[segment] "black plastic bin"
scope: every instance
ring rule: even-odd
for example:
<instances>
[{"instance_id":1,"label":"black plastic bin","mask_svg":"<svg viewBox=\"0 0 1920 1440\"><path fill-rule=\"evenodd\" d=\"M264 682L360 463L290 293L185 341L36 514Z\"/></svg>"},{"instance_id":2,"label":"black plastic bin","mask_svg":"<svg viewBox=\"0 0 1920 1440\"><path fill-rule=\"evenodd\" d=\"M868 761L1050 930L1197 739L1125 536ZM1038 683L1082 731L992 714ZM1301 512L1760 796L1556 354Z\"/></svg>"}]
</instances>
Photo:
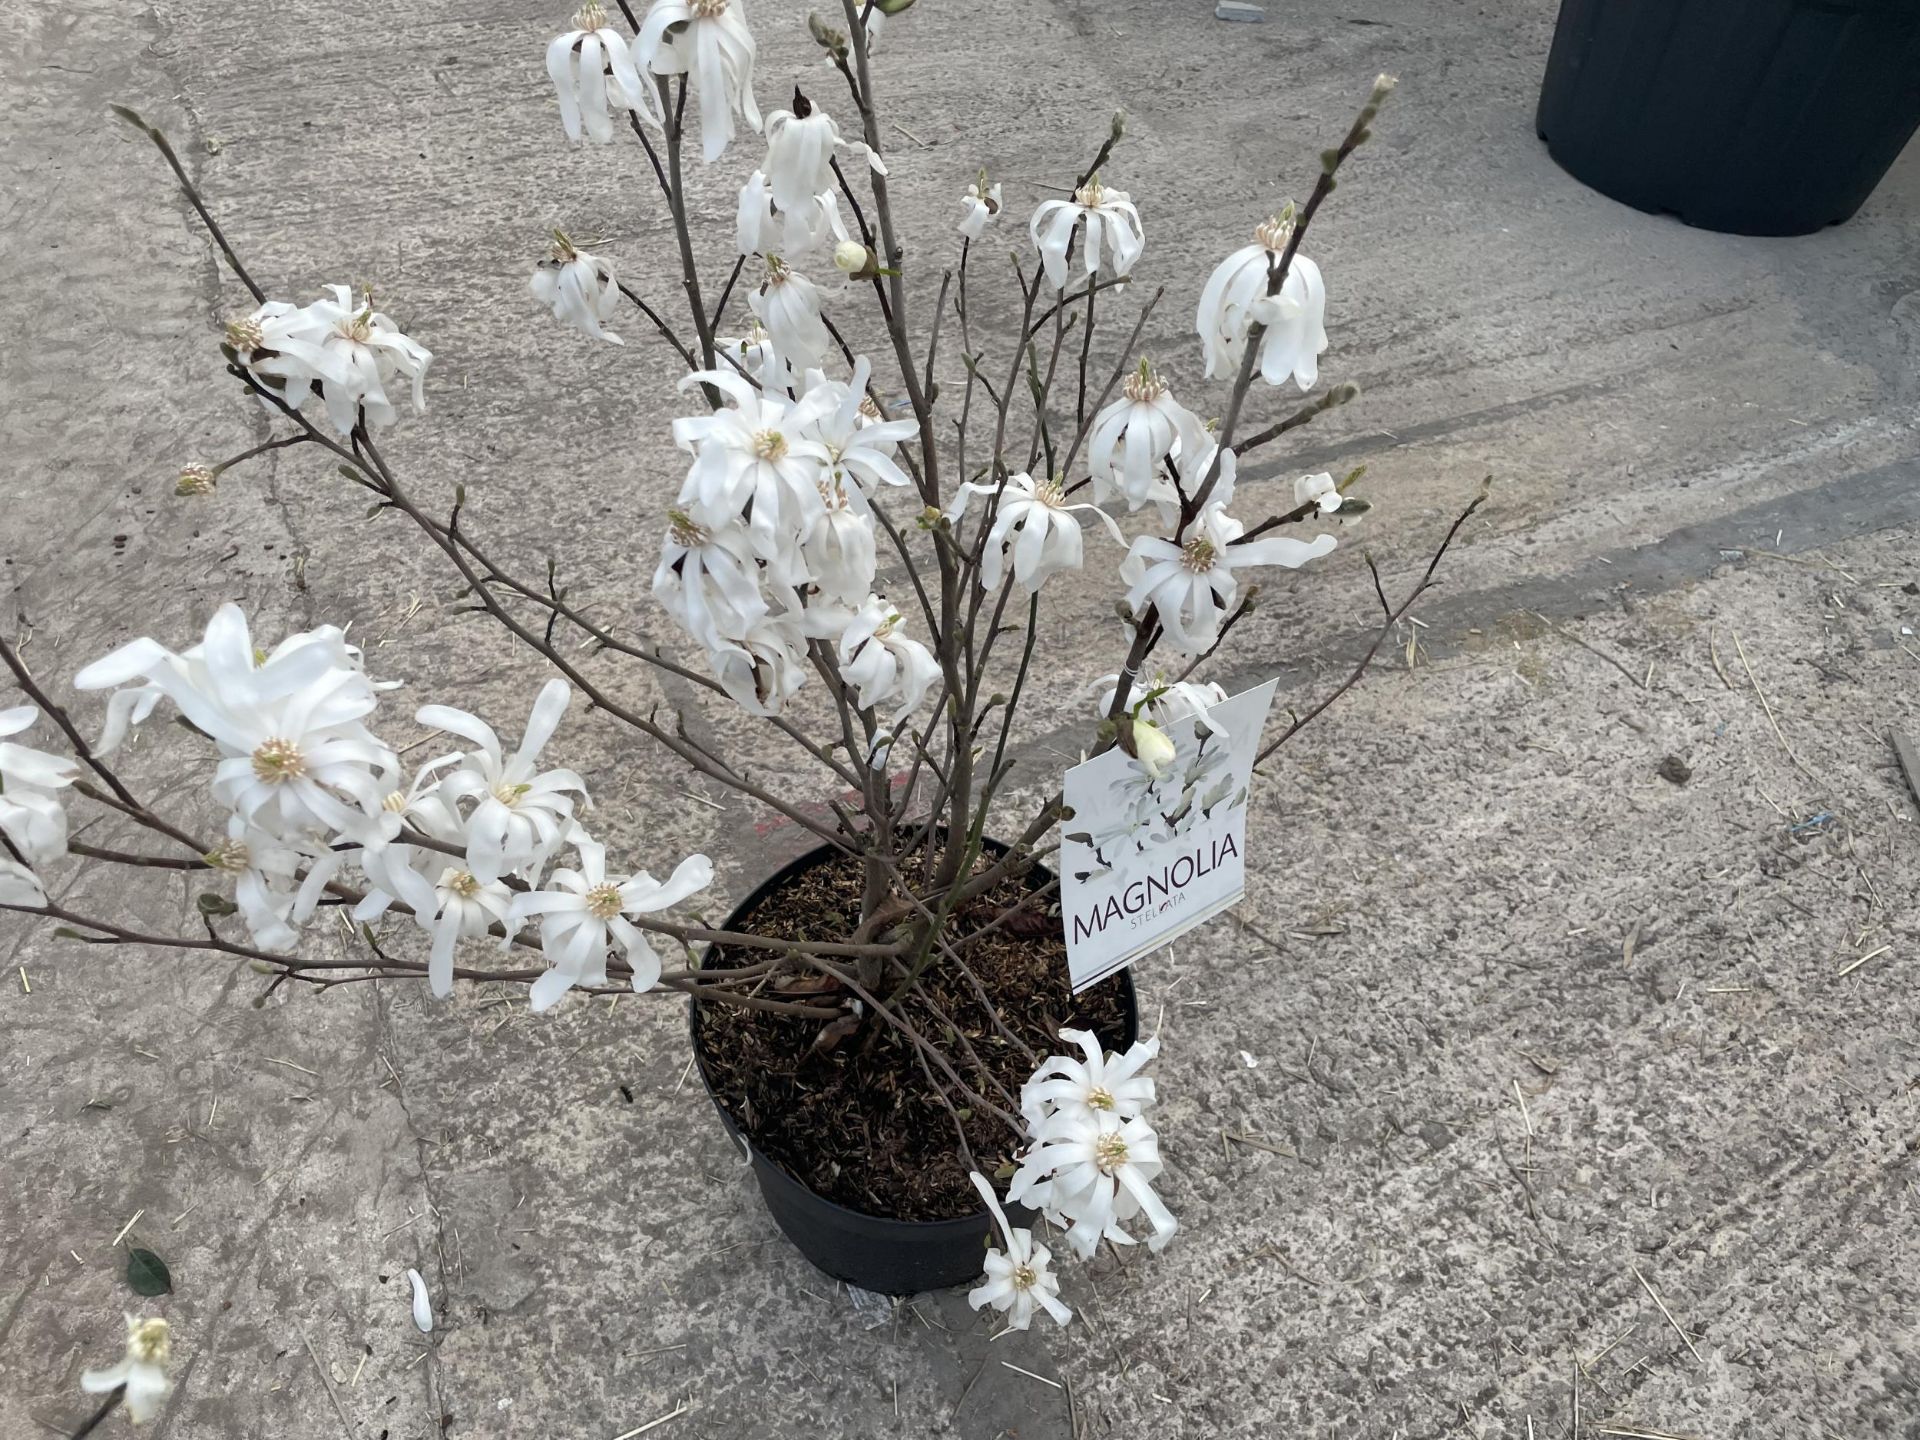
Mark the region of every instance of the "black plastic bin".
<instances>
[{"instance_id":1,"label":"black plastic bin","mask_svg":"<svg viewBox=\"0 0 1920 1440\"><path fill-rule=\"evenodd\" d=\"M1672 213L1689 225L1749 235L1801 235L1848 219L1864 202L1920 124L1920 0L1563 0L1537 113L1537 129L1557 164L1592 188L1643 210Z\"/></svg>"}]
</instances>

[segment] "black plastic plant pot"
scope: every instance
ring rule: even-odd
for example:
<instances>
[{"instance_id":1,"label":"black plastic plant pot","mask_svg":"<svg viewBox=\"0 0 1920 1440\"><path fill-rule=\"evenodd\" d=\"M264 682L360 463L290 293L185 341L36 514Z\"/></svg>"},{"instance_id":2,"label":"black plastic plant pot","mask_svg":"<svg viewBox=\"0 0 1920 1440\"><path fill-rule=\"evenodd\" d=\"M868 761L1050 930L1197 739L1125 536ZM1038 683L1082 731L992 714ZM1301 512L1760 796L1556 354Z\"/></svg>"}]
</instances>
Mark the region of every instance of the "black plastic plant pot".
<instances>
[{"instance_id":1,"label":"black plastic plant pot","mask_svg":"<svg viewBox=\"0 0 1920 1440\"><path fill-rule=\"evenodd\" d=\"M766 1205L778 1227L816 1268L833 1278L869 1291L892 1295L914 1294L978 1281L986 1248L995 1242L991 1215L984 1207L968 1217L936 1221L913 1221L859 1212L819 1195L757 1148L712 1088L701 1031L701 1004L696 1000L689 1007L690 1036L700 1075L729 1135L746 1150ZM722 928L747 930L750 916L762 900L802 874L837 857L834 848L823 845L783 867L738 905ZM1137 1006L1131 975L1126 970L1104 983L1120 986L1124 1015L1124 1034L1101 1037L1109 1048L1126 1048L1138 1037ZM1009 1207L1015 1225L1029 1223L1020 1207ZM988 839L984 847L996 855L1005 853L1005 846ZM1036 867L1037 884L1052 877L1043 867Z\"/></svg>"},{"instance_id":2,"label":"black plastic plant pot","mask_svg":"<svg viewBox=\"0 0 1920 1440\"><path fill-rule=\"evenodd\" d=\"M1871 193L1920 124L1920 0L1563 0L1537 112L1537 130L1557 164L1589 187L1644 211L1670 212L1689 225L1746 235L1803 235L1850 218Z\"/></svg>"}]
</instances>

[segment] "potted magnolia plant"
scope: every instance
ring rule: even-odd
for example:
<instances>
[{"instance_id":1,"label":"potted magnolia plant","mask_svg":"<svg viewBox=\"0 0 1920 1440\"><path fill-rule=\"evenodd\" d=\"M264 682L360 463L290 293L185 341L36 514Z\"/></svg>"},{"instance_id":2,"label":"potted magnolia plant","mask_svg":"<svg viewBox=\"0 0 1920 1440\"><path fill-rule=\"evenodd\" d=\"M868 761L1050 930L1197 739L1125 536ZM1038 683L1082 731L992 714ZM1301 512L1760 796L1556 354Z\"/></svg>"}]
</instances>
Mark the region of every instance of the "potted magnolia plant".
<instances>
[{"instance_id":1,"label":"potted magnolia plant","mask_svg":"<svg viewBox=\"0 0 1920 1440\"><path fill-rule=\"evenodd\" d=\"M223 474L265 448L288 448L443 556L467 604L546 659L555 673L508 728L440 703L412 711L443 742L409 766L380 734L391 687L337 627L260 637L237 605L222 605L199 636L134 639L72 677L105 713L78 717L0 643L26 703L0 713L0 735L57 732L58 751L0 742L0 903L92 942L234 956L284 984L418 978L440 997L460 983L523 983L536 1012L618 991L690 996L695 1057L728 1127L753 1158L774 1216L815 1263L854 1284L898 1293L987 1275L972 1297L1023 1329L1037 1310L1067 1320L1039 1217L1074 1255L1141 1238L1157 1250L1177 1227L1153 1185L1162 1165L1130 986L1124 975L1074 996L1065 971L1053 872L1065 807L1058 794L1022 812L1006 803L1010 737L1038 675L1039 612L1051 578L1092 564L1114 575L1124 640L1088 718L1086 745L1162 764L1180 722L1199 734L1224 692L1196 677L1252 607L1255 571L1300 567L1334 548L1328 525L1365 507L1329 474L1237 488L1237 462L1357 393L1341 385L1267 415L1279 395L1316 387L1327 291L1302 241L1392 85L1381 78L1300 208L1248 219L1249 240L1206 279L1194 318L1206 375L1228 384L1222 416L1208 425L1134 348L1158 290L1116 344L1098 330L1142 260L1148 224L1108 170L1124 131L1118 117L1070 188L1032 213L1012 334L982 333L976 260L1007 227L1003 187L982 173L956 183L957 240L951 257L907 256L897 239L870 47L883 15L907 6L846 1L836 23L811 20L846 129L818 94L762 115L754 96L754 43L738 0L659 0L622 28L592 2L546 52L566 136L594 144L630 134L674 227L687 315L669 319L564 233L533 272L532 293L561 321L603 345L654 331L687 411L672 427L688 468L661 524L652 600L686 632L685 650L665 654L581 613L554 575L517 575L463 517L464 491L442 512L412 488L392 436L404 410L423 411L432 355L367 298L339 285L301 303L268 292L236 252L159 131L123 109L165 156L251 305L219 337L233 381L280 426L274 439L234 459L182 470L180 494L217 497ZM725 913L705 855L613 857L595 833L591 778L544 764L542 751L578 697L684 765L809 833L819 846ZM853 799L824 814L772 789L678 718L632 709L583 668L583 648L658 670L755 717ZM48 875L71 860L200 876L200 930L149 932L62 904ZM215 762L203 802L164 814L118 760L128 734L164 707L186 723ZM699 271L689 228L690 148L709 164L740 154L736 259L723 281ZM70 805L106 812L145 839L110 847L69 835ZM352 916L363 948L306 954L304 932L329 908ZM1371 650L1342 686L1261 750L1263 759L1364 672ZM1433 576L1434 567L1384 616L1382 639ZM142 1349L142 1396L152 1394L152 1337Z\"/></svg>"}]
</instances>

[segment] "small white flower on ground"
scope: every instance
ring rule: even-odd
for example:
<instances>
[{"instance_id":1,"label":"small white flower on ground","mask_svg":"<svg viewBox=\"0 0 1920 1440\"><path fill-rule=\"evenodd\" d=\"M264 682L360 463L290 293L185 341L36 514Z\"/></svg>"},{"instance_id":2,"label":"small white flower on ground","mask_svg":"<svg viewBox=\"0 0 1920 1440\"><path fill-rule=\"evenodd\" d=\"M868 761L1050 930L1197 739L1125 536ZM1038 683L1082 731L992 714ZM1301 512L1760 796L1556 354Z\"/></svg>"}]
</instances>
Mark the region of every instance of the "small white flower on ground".
<instances>
[{"instance_id":1,"label":"small white flower on ground","mask_svg":"<svg viewBox=\"0 0 1920 1440\"><path fill-rule=\"evenodd\" d=\"M1026 1331L1037 1308L1043 1311L1059 1325L1064 1326L1072 1319L1072 1310L1058 1299L1060 1280L1051 1270L1051 1254L1047 1247L1035 1241L1030 1230L1012 1228L988 1180L976 1171L969 1176L991 1211L1006 1249L989 1248L984 1264L985 1282L968 1292L970 1308L978 1310L987 1305L1006 1315L1009 1329Z\"/></svg>"},{"instance_id":2,"label":"small white flower on ground","mask_svg":"<svg viewBox=\"0 0 1920 1440\"><path fill-rule=\"evenodd\" d=\"M597 143L608 143L614 135L613 107L632 109L658 125L662 121L653 87L639 76L626 37L609 25L607 13L597 0L588 0L575 18L575 28L555 38L547 48L546 67L556 89L565 131L570 140L579 141L583 134Z\"/></svg>"},{"instance_id":3,"label":"small white flower on ground","mask_svg":"<svg viewBox=\"0 0 1920 1440\"><path fill-rule=\"evenodd\" d=\"M835 185L832 164L836 149L844 145L838 126L826 112L814 106L796 86L792 110L774 110L766 116L764 128L768 153L763 167L774 203L782 212L797 212Z\"/></svg>"},{"instance_id":4,"label":"small white flower on ground","mask_svg":"<svg viewBox=\"0 0 1920 1440\"><path fill-rule=\"evenodd\" d=\"M434 1315L427 1286L417 1269L410 1268L406 1272L411 1291L411 1307L413 1322L422 1333L431 1333L434 1327Z\"/></svg>"},{"instance_id":5,"label":"small white flower on ground","mask_svg":"<svg viewBox=\"0 0 1920 1440\"><path fill-rule=\"evenodd\" d=\"M1302 391L1311 387L1317 379L1317 358L1328 345L1324 324L1326 294L1321 272L1313 261L1296 252L1279 294L1268 297L1269 278L1293 235L1291 206L1256 228L1254 244L1237 251L1215 268L1202 292L1195 323L1205 351L1207 378L1226 378L1237 374L1253 322L1264 325L1258 360L1262 378L1274 386L1291 376Z\"/></svg>"},{"instance_id":6,"label":"small white flower on ground","mask_svg":"<svg viewBox=\"0 0 1920 1440\"><path fill-rule=\"evenodd\" d=\"M44 866L67 855L68 820L58 792L71 785L80 772L73 760L0 739L0 830L30 866ZM0 710L0 737L19 734L34 724L40 714L35 706L27 705Z\"/></svg>"},{"instance_id":7,"label":"small white flower on ground","mask_svg":"<svg viewBox=\"0 0 1920 1440\"><path fill-rule=\"evenodd\" d=\"M1002 208L1002 186L998 183L986 185L987 175L982 171L979 180L969 186L961 200L962 216L956 228L961 235L969 241L981 239L991 224L997 220Z\"/></svg>"},{"instance_id":8,"label":"small white flower on ground","mask_svg":"<svg viewBox=\"0 0 1920 1440\"><path fill-rule=\"evenodd\" d=\"M518 751L506 758L497 734L483 720L450 706L428 705L416 711L417 722L474 742L480 749L464 754L458 767L441 780L441 791L450 801L473 801L476 805L466 820L468 869L486 885L507 873L529 869L537 872L565 839L575 810L575 796L586 799L584 780L571 769L536 770L540 752L553 736L571 700L571 687L559 678L547 681L536 699Z\"/></svg>"},{"instance_id":9,"label":"small white flower on ground","mask_svg":"<svg viewBox=\"0 0 1920 1440\"><path fill-rule=\"evenodd\" d=\"M128 1335L125 1357L118 1363L105 1369L83 1371L80 1384L85 1394L107 1394L124 1385L123 1403L131 1422L141 1425L157 1417L173 1386L164 1371L171 1354L168 1322L158 1318L142 1319L126 1316Z\"/></svg>"},{"instance_id":10,"label":"small white flower on ground","mask_svg":"<svg viewBox=\"0 0 1920 1440\"><path fill-rule=\"evenodd\" d=\"M1226 513L1221 501L1208 502L1182 544L1151 535L1136 538L1122 566L1122 578L1130 585L1126 604L1143 619L1149 605L1155 610L1170 642L1186 655L1206 652L1218 635L1220 623L1239 592L1237 571L1265 564L1296 568L1336 548L1334 536L1322 535L1310 542L1272 535L1241 542L1246 527Z\"/></svg>"},{"instance_id":11,"label":"small white flower on ground","mask_svg":"<svg viewBox=\"0 0 1920 1440\"><path fill-rule=\"evenodd\" d=\"M833 343L823 317L820 292L812 281L776 256L768 256L766 280L748 295L750 310L766 330L778 354L797 372L821 366Z\"/></svg>"},{"instance_id":12,"label":"small white flower on ground","mask_svg":"<svg viewBox=\"0 0 1920 1440\"><path fill-rule=\"evenodd\" d=\"M1295 481L1295 500L1297 508L1315 505L1322 514L1330 514L1338 511L1342 504L1342 498L1330 473L1323 473L1301 477Z\"/></svg>"},{"instance_id":13,"label":"small white flower on ground","mask_svg":"<svg viewBox=\"0 0 1920 1440\"><path fill-rule=\"evenodd\" d=\"M1124 381L1123 394L1096 414L1088 439L1088 463L1096 484L1095 499L1102 502L1116 493L1125 496L1130 511L1164 495L1169 486L1160 466L1174 451L1189 457L1206 452L1212 443L1200 417L1179 403L1144 358L1138 369Z\"/></svg>"},{"instance_id":14,"label":"small white flower on ground","mask_svg":"<svg viewBox=\"0 0 1920 1440\"><path fill-rule=\"evenodd\" d=\"M659 979L662 963L643 932L625 917L667 910L710 884L714 871L706 855L688 856L664 884L643 870L619 882L606 879L604 846L576 832L573 840L580 857L580 870L560 868L551 876L552 889L519 893L512 902L509 925L538 916L542 947L551 968L532 984L529 997L532 1009L540 1012L555 1006L570 988L606 986L609 948L617 948L632 969L631 986L636 993L651 989Z\"/></svg>"},{"instance_id":15,"label":"small white flower on ground","mask_svg":"<svg viewBox=\"0 0 1920 1440\"><path fill-rule=\"evenodd\" d=\"M1094 504L1067 504L1063 487L1057 479L1038 481L1027 473L1010 475L1003 487L963 481L946 513L955 525L963 517L971 495L999 495L998 505L981 560L979 581L988 592L999 589L1009 549L1015 581L1029 592L1037 591L1055 572L1080 568L1083 558L1083 536L1075 512L1090 513L1104 523L1116 541L1125 542L1117 524Z\"/></svg>"},{"instance_id":16,"label":"small white flower on ground","mask_svg":"<svg viewBox=\"0 0 1920 1440\"><path fill-rule=\"evenodd\" d=\"M758 569L744 524L736 520L716 527L702 526L683 510L669 510L669 527L662 540L661 557L653 578L652 592L658 603L694 638L711 650L746 634L769 610L759 584Z\"/></svg>"},{"instance_id":17,"label":"small white flower on ground","mask_svg":"<svg viewBox=\"0 0 1920 1440\"><path fill-rule=\"evenodd\" d=\"M761 118L751 86L756 49L740 0L655 0L644 20L632 50L637 64L657 76L688 75L696 93L702 126L704 159L709 163L719 157L733 137L736 114L755 132L761 128Z\"/></svg>"},{"instance_id":18,"label":"small white flower on ground","mask_svg":"<svg viewBox=\"0 0 1920 1440\"><path fill-rule=\"evenodd\" d=\"M1144 250L1144 235L1139 216L1127 192L1105 188L1096 174L1068 200L1045 200L1037 208L1030 225L1031 238L1042 257L1047 279L1056 291L1064 289L1068 281L1068 252L1076 232L1084 225L1081 262L1090 281L1104 270L1111 278L1122 279L1128 275Z\"/></svg>"},{"instance_id":19,"label":"small white flower on ground","mask_svg":"<svg viewBox=\"0 0 1920 1440\"><path fill-rule=\"evenodd\" d=\"M1048 1057L1021 1089L1020 1108L1031 1129L1037 1130L1051 1114L1064 1114L1078 1121L1100 1111L1128 1118L1141 1116L1156 1097L1153 1078L1138 1073L1160 1053L1158 1037L1137 1041L1123 1054L1106 1052L1095 1033L1062 1028L1058 1038L1081 1048L1085 1060L1058 1055Z\"/></svg>"},{"instance_id":20,"label":"small white flower on ground","mask_svg":"<svg viewBox=\"0 0 1920 1440\"><path fill-rule=\"evenodd\" d=\"M548 257L540 262L530 280L530 293L550 307L555 318L587 334L614 344L625 344L621 338L601 324L615 315L621 296L613 271L606 260L576 249L565 235L556 232L555 244Z\"/></svg>"}]
</instances>

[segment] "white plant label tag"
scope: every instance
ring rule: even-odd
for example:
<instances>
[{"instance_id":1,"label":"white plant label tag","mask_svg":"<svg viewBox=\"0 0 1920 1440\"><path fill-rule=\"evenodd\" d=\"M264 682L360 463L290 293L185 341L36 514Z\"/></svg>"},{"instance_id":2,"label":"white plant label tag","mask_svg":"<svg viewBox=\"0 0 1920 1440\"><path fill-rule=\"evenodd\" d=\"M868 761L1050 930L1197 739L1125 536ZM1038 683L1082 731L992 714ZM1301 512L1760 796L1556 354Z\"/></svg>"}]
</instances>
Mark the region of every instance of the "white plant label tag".
<instances>
[{"instance_id":1,"label":"white plant label tag","mask_svg":"<svg viewBox=\"0 0 1920 1440\"><path fill-rule=\"evenodd\" d=\"M1077 993L1237 903L1244 895L1247 803L1251 774L1277 683L1274 679L1213 706L1206 721L1190 718L1167 728L1177 753L1158 773L1116 748L1067 770L1063 794L1073 816L1062 824L1061 875L1062 914L1073 990Z\"/></svg>"}]
</instances>

